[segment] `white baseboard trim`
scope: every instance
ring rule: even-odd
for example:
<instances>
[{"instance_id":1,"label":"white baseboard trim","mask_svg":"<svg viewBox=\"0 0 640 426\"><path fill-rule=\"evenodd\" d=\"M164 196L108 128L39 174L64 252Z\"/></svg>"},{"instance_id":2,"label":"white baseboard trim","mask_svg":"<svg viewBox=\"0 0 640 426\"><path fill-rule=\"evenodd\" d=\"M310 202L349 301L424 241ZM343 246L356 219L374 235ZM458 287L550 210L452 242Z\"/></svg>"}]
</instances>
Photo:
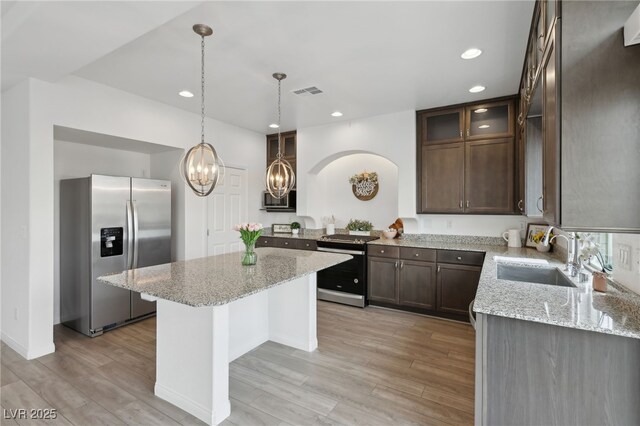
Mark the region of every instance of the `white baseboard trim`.
<instances>
[{"instance_id":1,"label":"white baseboard trim","mask_svg":"<svg viewBox=\"0 0 640 426\"><path fill-rule=\"evenodd\" d=\"M218 425L230 415L230 403L228 399L225 408L218 413L212 412L214 411L197 403L187 397L164 386L156 382L154 388L155 395L193 415L200 420L210 425Z\"/></svg>"},{"instance_id":2,"label":"white baseboard trim","mask_svg":"<svg viewBox=\"0 0 640 426\"><path fill-rule=\"evenodd\" d=\"M29 348L25 347L3 332L0 335L1 340L25 359L30 360L55 352L55 346L53 342L45 345L39 348Z\"/></svg>"},{"instance_id":3,"label":"white baseboard trim","mask_svg":"<svg viewBox=\"0 0 640 426\"><path fill-rule=\"evenodd\" d=\"M269 339L271 341L298 349L308 352L311 352L318 348L318 343L317 339L309 340L296 339L289 336L282 335L270 334Z\"/></svg>"}]
</instances>

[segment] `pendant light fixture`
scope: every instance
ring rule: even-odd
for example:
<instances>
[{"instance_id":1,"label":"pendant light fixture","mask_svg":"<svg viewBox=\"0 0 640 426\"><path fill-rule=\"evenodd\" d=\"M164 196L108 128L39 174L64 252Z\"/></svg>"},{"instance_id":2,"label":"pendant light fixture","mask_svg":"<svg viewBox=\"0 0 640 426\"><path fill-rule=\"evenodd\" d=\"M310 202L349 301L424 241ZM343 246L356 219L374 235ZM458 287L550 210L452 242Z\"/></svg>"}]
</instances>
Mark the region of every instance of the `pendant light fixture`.
<instances>
[{"instance_id":1,"label":"pendant light fixture","mask_svg":"<svg viewBox=\"0 0 640 426\"><path fill-rule=\"evenodd\" d=\"M212 35L213 31L209 26L202 24L197 24L193 26L193 31L201 37L201 142L189 149L181 160L181 174L183 178L196 195L204 197L210 195L224 174L224 165L221 159L212 145L205 141L205 49L205 37Z\"/></svg>"},{"instance_id":2,"label":"pendant light fixture","mask_svg":"<svg viewBox=\"0 0 640 426\"><path fill-rule=\"evenodd\" d=\"M281 150L281 81L287 77L285 73L274 73L273 76L278 82L278 102L277 106L278 112L278 150L276 158L268 167L266 173L266 187L271 196L277 199L283 198L292 190L295 185L295 175L291 164L283 158Z\"/></svg>"}]
</instances>

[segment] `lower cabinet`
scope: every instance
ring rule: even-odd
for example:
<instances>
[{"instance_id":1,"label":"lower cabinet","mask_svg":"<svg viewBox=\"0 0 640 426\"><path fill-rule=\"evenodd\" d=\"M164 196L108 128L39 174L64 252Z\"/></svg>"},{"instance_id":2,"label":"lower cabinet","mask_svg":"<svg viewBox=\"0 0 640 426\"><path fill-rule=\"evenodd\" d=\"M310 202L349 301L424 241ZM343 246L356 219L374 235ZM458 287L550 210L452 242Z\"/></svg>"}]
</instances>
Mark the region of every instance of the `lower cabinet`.
<instances>
[{"instance_id":1,"label":"lower cabinet","mask_svg":"<svg viewBox=\"0 0 640 426\"><path fill-rule=\"evenodd\" d=\"M403 306L408 306L432 310L436 308L436 264L429 262L401 260L400 265L398 285L399 289L399 304Z\"/></svg>"},{"instance_id":2,"label":"lower cabinet","mask_svg":"<svg viewBox=\"0 0 640 426\"><path fill-rule=\"evenodd\" d=\"M368 262L368 296L370 301L377 301L395 304L398 304L398 282L397 271L399 260L395 259L373 257L369 257Z\"/></svg>"},{"instance_id":3,"label":"lower cabinet","mask_svg":"<svg viewBox=\"0 0 640 426\"><path fill-rule=\"evenodd\" d=\"M448 251L438 251L438 259L452 259L452 262L467 262L471 264L451 264L436 262L436 250L424 249L404 249L399 255L387 255L390 250L385 250L383 257L368 255L368 299L370 304L394 308L460 320L468 322L468 307L475 296L479 280L484 253L474 252ZM426 260L414 260L419 257Z\"/></svg>"},{"instance_id":4,"label":"lower cabinet","mask_svg":"<svg viewBox=\"0 0 640 426\"><path fill-rule=\"evenodd\" d=\"M469 306L475 297L476 292L482 268L478 266L472 266L452 264L443 264L439 263L437 274L437 288L438 300L437 307L438 311L442 312L455 314L468 315Z\"/></svg>"}]
</instances>

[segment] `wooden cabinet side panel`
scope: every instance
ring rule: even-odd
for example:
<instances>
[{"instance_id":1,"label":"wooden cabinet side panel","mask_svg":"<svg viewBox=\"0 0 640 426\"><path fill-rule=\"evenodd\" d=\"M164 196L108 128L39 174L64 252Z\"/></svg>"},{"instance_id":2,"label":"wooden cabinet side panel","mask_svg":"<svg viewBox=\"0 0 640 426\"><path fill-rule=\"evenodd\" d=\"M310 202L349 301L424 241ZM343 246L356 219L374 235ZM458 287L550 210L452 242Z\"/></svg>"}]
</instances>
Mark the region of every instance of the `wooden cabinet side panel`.
<instances>
[{"instance_id":1,"label":"wooden cabinet side panel","mask_svg":"<svg viewBox=\"0 0 640 426\"><path fill-rule=\"evenodd\" d=\"M558 224L560 220L560 192L559 188L560 164L558 130L558 92L557 81L556 40L552 32L552 37L543 66L543 152L543 219L550 224Z\"/></svg>"},{"instance_id":2,"label":"wooden cabinet side panel","mask_svg":"<svg viewBox=\"0 0 640 426\"><path fill-rule=\"evenodd\" d=\"M486 362L484 366L482 403L486 416L484 424L521 425L617 424L622 425L640 424L640 413L637 398L640 387L640 371L637 367L637 362L640 357L640 340L513 319L486 315L487 326L482 329L486 340Z\"/></svg>"}]
</instances>

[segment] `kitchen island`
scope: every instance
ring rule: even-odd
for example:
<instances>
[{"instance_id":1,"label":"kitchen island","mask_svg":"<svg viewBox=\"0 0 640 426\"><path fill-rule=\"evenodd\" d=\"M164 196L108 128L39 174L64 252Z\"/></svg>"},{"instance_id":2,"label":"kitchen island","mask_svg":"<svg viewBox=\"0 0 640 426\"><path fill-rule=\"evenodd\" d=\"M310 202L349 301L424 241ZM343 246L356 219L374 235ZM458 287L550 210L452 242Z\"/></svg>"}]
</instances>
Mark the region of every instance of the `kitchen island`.
<instances>
[{"instance_id":1,"label":"kitchen island","mask_svg":"<svg viewBox=\"0 0 640 426\"><path fill-rule=\"evenodd\" d=\"M140 292L146 300L157 300L157 333L155 394L209 424L219 424L230 414L229 391L229 362L269 340L309 352L317 349L316 318L316 272L351 259L350 255L267 248L257 249L258 263L253 266L241 266L241 253L233 253L136 269L98 278L103 283Z\"/></svg>"}]
</instances>

